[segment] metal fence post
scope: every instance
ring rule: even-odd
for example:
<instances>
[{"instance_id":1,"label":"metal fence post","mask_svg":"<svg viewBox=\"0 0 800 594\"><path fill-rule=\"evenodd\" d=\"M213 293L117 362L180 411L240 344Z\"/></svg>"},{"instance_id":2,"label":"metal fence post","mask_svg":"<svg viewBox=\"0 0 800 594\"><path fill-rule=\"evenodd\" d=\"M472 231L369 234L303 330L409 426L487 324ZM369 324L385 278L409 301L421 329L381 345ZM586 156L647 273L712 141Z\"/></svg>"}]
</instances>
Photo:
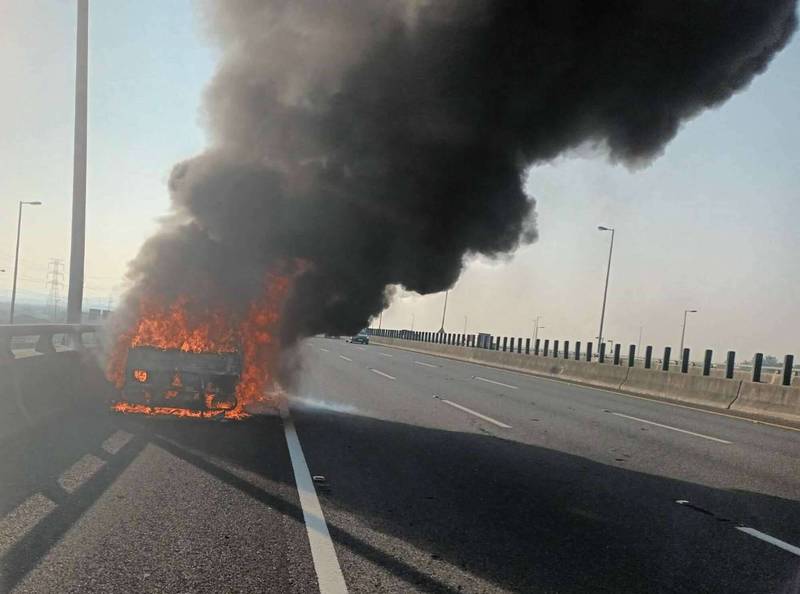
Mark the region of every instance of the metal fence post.
<instances>
[{"instance_id":1,"label":"metal fence post","mask_svg":"<svg viewBox=\"0 0 800 594\"><path fill-rule=\"evenodd\" d=\"M614 346L613 360L613 364L615 365L619 365L621 360L621 347L620 343L616 343Z\"/></svg>"},{"instance_id":2,"label":"metal fence post","mask_svg":"<svg viewBox=\"0 0 800 594\"><path fill-rule=\"evenodd\" d=\"M711 349L707 349L705 352L703 367L703 376L709 376L712 364L713 351Z\"/></svg>"},{"instance_id":3,"label":"metal fence post","mask_svg":"<svg viewBox=\"0 0 800 594\"><path fill-rule=\"evenodd\" d=\"M569 341L564 340L564 350L563 355L564 353L564 359L568 359L569 357Z\"/></svg>"},{"instance_id":4,"label":"metal fence post","mask_svg":"<svg viewBox=\"0 0 800 594\"><path fill-rule=\"evenodd\" d=\"M528 355L530 354L530 344L531 340L530 338L526 338L525 347L525 354Z\"/></svg>"},{"instance_id":5,"label":"metal fence post","mask_svg":"<svg viewBox=\"0 0 800 594\"><path fill-rule=\"evenodd\" d=\"M646 346L644 366L646 369L650 369L652 366L652 359L653 347L650 345Z\"/></svg>"},{"instance_id":6,"label":"metal fence post","mask_svg":"<svg viewBox=\"0 0 800 594\"><path fill-rule=\"evenodd\" d=\"M734 377L735 361L735 351L728 351L726 359L726 369L725 376L727 379L731 379Z\"/></svg>"},{"instance_id":7,"label":"metal fence post","mask_svg":"<svg viewBox=\"0 0 800 594\"><path fill-rule=\"evenodd\" d=\"M599 344L598 361L600 363L604 363L605 361L605 355L606 345L604 342Z\"/></svg>"},{"instance_id":8,"label":"metal fence post","mask_svg":"<svg viewBox=\"0 0 800 594\"><path fill-rule=\"evenodd\" d=\"M578 361L580 360L581 343L580 341L576 341L575 348L575 360Z\"/></svg>"},{"instance_id":9,"label":"metal fence post","mask_svg":"<svg viewBox=\"0 0 800 594\"><path fill-rule=\"evenodd\" d=\"M634 367L635 363L635 355L636 345L632 344L630 346L629 344L628 363L628 367Z\"/></svg>"},{"instance_id":10,"label":"metal fence post","mask_svg":"<svg viewBox=\"0 0 800 594\"><path fill-rule=\"evenodd\" d=\"M671 347L667 346L664 350L664 357L662 363L662 371L669 371L670 360L671 354Z\"/></svg>"},{"instance_id":11,"label":"metal fence post","mask_svg":"<svg viewBox=\"0 0 800 594\"><path fill-rule=\"evenodd\" d=\"M588 343L587 341L586 361L588 362L592 362L593 353L592 352L593 348L593 344L590 340Z\"/></svg>"},{"instance_id":12,"label":"metal fence post","mask_svg":"<svg viewBox=\"0 0 800 594\"><path fill-rule=\"evenodd\" d=\"M784 360L783 371L782 386L790 386L792 382L794 356L790 354L786 354Z\"/></svg>"},{"instance_id":13,"label":"metal fence post","mask_svg":"<svg viewBox=\"0 0 800 594\"><path fill-rule=\"evenodd\" d=\"M543 356L546 357L548 356L549 350L549 339L545 339L543 349Z\"/></svg>"},{"instance_id":14,"label":"metal fence post","mask_svg":"<svg viewBox=\"0 0 800 594\"><path fill-rule=\"evenodd\" d=\"M534 348L534 355L538 356L540 353L540 343L541 339L537 338L535 339Z\"/></svg>"},{"instance_id":15,"label":"metal fence post","mask_svg":"<svg viewBox=\"0 0 800 594\"><path fill-rule=\"evenodd\" d=\"M554 339L553 344L553 357L557 358L559 354L559 341Z\"/></svg>"},{"instance_id":16,"label":"metal fence post","mask_svg":"<svg viewBox=\"0 0 800 594\"><path fill-rule=\"evenodd\" d=\"M681 359L681 373L688 373L689 362L690 354L690 348L684 348Z\"/></svg>"},{"instance_id":17,"label":"metal fence post","mask_svg":"<svg viewBox=\"0 0 800 594\"><path fill-rule=\"evenodd\" d=\"M752 382L757 383L761 382L761 375L763 364L763 353L756 353L753 360L752 378Z\"/></svg>"}]
</instances>

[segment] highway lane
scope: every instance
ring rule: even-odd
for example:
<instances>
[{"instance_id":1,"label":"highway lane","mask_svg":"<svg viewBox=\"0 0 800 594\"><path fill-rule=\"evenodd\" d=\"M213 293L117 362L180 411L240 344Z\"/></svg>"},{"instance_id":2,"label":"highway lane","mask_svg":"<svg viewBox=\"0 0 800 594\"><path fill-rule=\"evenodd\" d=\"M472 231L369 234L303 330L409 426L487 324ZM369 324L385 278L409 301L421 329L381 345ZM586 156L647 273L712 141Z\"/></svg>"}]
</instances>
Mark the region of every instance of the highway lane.
<instances>
[{"instance_id":1,"label":"highway lane","mask_svg":"<svg viewBox=\"0 0 800 594\"><path fill-rule=\"evenodd\" d=\"M296 384L289 388L288 421L275 414L233 424L119 416L92 409L71 411L0 447L0 592L338 592L340 578L351 592L795 592L800 588L800 556L779 545L800 546L800 485L798 432L520 374L394 349L316 338L304 345ZM298 480L298 454L316 482Z\"/></svg>"},{"instance_id":2,"label":"highway lane","mask_svg":"<svg viewBox=\"0 0 800 594\"><path fill-rule=\"evenodd\" d=\"M297 392L318 405L298 413L298 423L311 464L334 477L333 495L322 495L326 516L343 525L358 526L363 538L377 543L390 534L393 555L418 565L426 551L437 558L424 565L439 589L536 591L747 592L793 591L799 582L800 557L735 529L737 525L750 526L795 546L800 542L800 470L797 432L598 390L376 345L363 349L344 343L319 339L307 349L307 365ZM414 583L338 549L346 573L373 576L375 590L398 591ZM442 402L444 398L509 426L508 430ZM413 510L413 519L405 521L406 510Z\"/></svg>"}]
</instances>

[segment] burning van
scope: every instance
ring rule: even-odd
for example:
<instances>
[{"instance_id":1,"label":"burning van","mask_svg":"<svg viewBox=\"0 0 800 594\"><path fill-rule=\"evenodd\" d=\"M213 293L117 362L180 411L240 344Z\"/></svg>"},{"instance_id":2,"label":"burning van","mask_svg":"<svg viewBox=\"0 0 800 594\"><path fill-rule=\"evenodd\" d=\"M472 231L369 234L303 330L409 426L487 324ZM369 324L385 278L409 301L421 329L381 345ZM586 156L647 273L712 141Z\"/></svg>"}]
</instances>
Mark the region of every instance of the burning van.
<instances>
[{"instance_id":1,"label":"burning van","mask_svg":"<svg viewBox=\"0 0 800 594\"><path fill-rule=\"evenodd\" d=\"M177 349L164 349L148 346L141 346L128 349L124 383L121 390L121 400L114 405L117 410L145 409L140 412L165 412L205 417L225 416L224 412L237 410L237 390L242 374L242 360L239 352L189 352Z\"/></svg>"}]
</instances>

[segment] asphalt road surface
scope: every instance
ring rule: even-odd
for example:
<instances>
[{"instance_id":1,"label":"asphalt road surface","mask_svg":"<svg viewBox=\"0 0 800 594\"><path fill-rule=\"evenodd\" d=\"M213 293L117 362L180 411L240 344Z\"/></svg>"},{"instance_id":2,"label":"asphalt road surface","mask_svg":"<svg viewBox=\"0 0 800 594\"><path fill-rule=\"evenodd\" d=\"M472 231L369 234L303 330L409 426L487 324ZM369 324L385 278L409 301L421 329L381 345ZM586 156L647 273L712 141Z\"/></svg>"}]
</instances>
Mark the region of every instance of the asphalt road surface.
<instances>
[{"instance_id":1,"label":"asphalt road surface","mask_svg":"<svg viewBox=\"0 0 800 594\"><path fill-rule=\"evenodd\" d=\"M73 411L0 446L0 592L312 592L655 592L800 593L800 431L392 348L317 338L303 346L300 371L283 416L272 414L237 424L113 415L96 409Z\"/></svg>"}]
</instances>

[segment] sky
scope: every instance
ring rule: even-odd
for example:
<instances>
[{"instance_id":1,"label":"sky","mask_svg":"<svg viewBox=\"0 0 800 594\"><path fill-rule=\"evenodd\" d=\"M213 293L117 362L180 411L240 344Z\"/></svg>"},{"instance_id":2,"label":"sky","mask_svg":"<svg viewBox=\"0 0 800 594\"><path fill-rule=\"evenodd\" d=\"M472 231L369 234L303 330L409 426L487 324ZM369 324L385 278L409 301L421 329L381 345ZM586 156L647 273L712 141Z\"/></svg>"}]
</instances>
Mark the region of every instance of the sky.
<instances>
[{"instance_id":1,"label":"sky","mask_svg":"<svg viewBox=\"0 0 800 594\"><path fill-rule=\"evenodd\" d=\"M539 337L588 341L597 337L610 235L597 230L598 224L616 228L604 335L620 343L646 345L679 347L684 309L698 309L688 319L686 345L696 351L712 347L721 361L724 351L800 354L800 282L798 217L800 156L800 42L796 37L751 86L721 107L691 120L651 165L633 170L609 162L601 147L587 146L527 172L526 191L536 199L540 240L503 259L471 258L449 296L445 329L506 335L531 336L535 318L540 317ZM172 164L202 150L206 142L202 106L203 89L214 72L217 55L190 0L105 0L90 3L87 240L85 308L113 305L123 290L126 265L170 208L166 183ZM18 200L42 200L42 207L24 207L19 299L44 302L48 293L46 281L51 259L62 259L68 267L72 182L76 3L68 0L5 0L0 3L0 75L4 83L0 103L0 267L0 301L10 296ZM439 329L445 294L422 296L400 290L382 318L382 327L423 330Z\"/></svg>"}]
</instances>

